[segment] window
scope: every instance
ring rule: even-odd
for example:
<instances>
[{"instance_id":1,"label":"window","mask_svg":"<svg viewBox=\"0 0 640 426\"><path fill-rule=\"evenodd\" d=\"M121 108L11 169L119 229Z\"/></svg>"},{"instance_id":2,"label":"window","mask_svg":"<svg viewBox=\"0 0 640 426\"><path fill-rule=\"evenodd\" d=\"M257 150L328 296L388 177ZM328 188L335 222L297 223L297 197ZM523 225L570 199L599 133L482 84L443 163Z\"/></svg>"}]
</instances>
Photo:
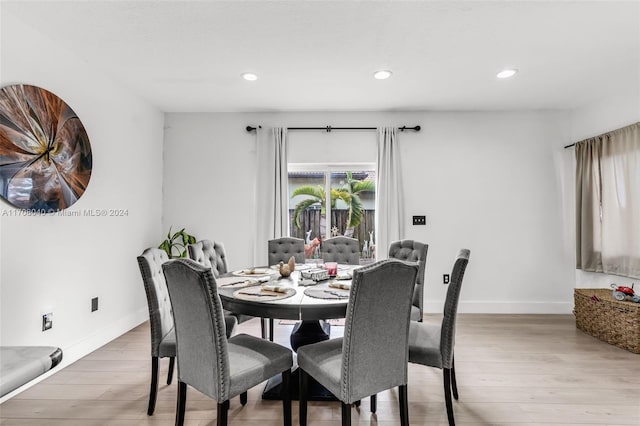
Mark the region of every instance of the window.
<instances>
[{"instance_id":1,"label":"window","mask_svg":"<svg viewBox=\"0 0 640 426\"><path fill-rule=\"evenodd\" d=\"M367 263L373 260L375 247L375 165L370 164L337 165L333 164L288 164L288 171L290 236L305 239L305 253L308 259L319 255L319 242L332 236L343 235L357 239L360 243L361 263Z\"/></svg>"}]
</instances>

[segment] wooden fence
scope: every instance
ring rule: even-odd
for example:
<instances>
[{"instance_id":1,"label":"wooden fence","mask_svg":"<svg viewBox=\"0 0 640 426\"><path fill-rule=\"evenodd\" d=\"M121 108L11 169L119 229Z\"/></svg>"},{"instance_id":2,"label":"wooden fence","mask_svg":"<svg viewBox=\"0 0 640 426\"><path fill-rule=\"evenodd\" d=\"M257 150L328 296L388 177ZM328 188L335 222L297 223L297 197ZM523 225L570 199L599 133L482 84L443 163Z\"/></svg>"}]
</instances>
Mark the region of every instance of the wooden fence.
<instances>
[{"instance_id":1,"label":"wooden fence","mask_svg":"<svg viewBox=\"0 0 640 426\"><path fill-rule=\"evenodd\" d=\"M320 209L306 209L303 214L300 221L301 227L300 229L296 227L293 217L293 210L289 210L290 228L290 236L305 239L307 230L312 230L311 239L318 237L320 234L320 225L321 213ZM365 210L360 224L354 230L353 238L359 239L360 245L361 252L365 241L370 240L370 232L374 232L375 228L375 210ZM337 227L339 235L343 235L346 229L348 221L348 210L340 210L336 209L331 211L331 227Z\"/></svg>"}]
</instances>

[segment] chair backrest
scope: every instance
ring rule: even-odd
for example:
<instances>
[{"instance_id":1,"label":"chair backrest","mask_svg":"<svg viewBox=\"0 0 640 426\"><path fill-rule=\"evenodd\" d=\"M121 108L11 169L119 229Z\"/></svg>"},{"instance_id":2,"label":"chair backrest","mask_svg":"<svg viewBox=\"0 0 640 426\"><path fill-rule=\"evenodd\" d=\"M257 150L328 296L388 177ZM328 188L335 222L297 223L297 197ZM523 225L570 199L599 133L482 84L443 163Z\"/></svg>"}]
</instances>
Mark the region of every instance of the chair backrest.
<instances>
[{"instance_id":1,"label":"chair backrest","mask_svg":"<svg viewBox=\"0 0 640 426\"><path fill-rule=\"evenodd\" d=\"M325 262L335 262L343 264L359 265L360 259L360 249L358 240L343 236L338 236L327 239L322 242L322 257Z\"/></svg>"},{"instance_id":2,"label":"chair backrest","mask_svg":"<svg viewBox=\"0 0 640 426\"><path fill-rule=\"evenodd\" d=\"M225 249L223 244L219 242L215 242L208 240L202 240L192 244L187 245L189 258L200 264L211 268L215 277L217 277L228 272L228 268Z\"/></svg>"},{"instance_id":3,"label":"chair backrest","mask_svg":"<svg viewBox=\"0 0 640 426\"><path fill-rule=\"evenodd\" d=\"M273 239L268 241L268 253L269 265L273 265L279 263L280 261L287 262L291 256L294 256L296 263L305 263L304 240L299 238L287 237L281 237L283 238Z\"/></svg>"},{"instance_id":4,"label":"chair backrest","mask_svg":"<svg viewBox=\"0 0 640 426\"><path fill-rule=\"evenodd\" d=\"M217 293L217 285L211 268L201 265L190 259L178 259L163 266L165 276L173 308L175 324L179 380L193 387L217 401L224 401L228 399L230 374L223 308Z\"/></svg>"},{"instance_id":5,"label":"chair backrest","mask_svg":"<svg viewBox=\"0 0 640 426\"><path fill-rule=\"evenodd\" d=\"M452 270L450 282L445 301L444 310L444 315L441 328L441 339L440 346L443 368L451 368L453 357L455 341L455 334L457 310L463 277L469 260L470 250L466 249L461 249L457 256Z\"/></svg>"},{"instance_id":6,"label":"chair backrest","mask_svg":"<svg viewBox=\"0 0 640 426\"><path fill-rule=\"evenodd\" d=\"M390 244L388 257L410 262L417 262L419 267L413 296L413 305L419 308L421 316L422 317L423 311L424 279L427 253L428 251L428 245L414 240L402 240L398 241L395 241Z\"/></svg>"},{"instance_id":7,"label":"chair backrest","mask_svg":"<svg viewBox=\"0 0 640 426\"><path fill-rule=\"evenodd\" d=\"M148 304L151 333L151 355L154 357L162 356L159 353L159 346L164 337L173 329L174 325L172 313L172 308L164 276L161 266L169 260L167 253L163 250L156 248L147 248L137 259L145 290Z\"/></svg>"},{"instance_id":8,"label":"chair backrest","mask_svg":"<svg viewBox=\"0 0 640 426\"><path fill-rule=\"evenodd\" d=\"M347 310L342 352L341 384L342 394L339 399L344 402L351 403L389 388L407 384L408 339L412 294L418 268L416 264L411 264L392 259L386 259L354 271Z\"/></svg>"}]
</instances>

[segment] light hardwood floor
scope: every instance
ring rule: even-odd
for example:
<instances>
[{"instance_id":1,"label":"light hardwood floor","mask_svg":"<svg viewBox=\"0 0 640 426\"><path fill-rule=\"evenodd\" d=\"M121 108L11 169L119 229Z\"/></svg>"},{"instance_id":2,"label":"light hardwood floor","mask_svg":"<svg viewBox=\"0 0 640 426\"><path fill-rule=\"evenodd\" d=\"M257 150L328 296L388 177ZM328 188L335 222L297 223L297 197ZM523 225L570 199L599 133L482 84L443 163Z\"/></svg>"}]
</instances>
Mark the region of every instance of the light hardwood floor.
<instances>
[{"instance_id":1,"label":"light hardwood floor","mask_svg":"<svg viewBox=\"0 0 640 426\"><path fill-rule=\"evenodd\" d=\"M596 340L576 329L573 317L568 315L458 315L456 363L460 400L453 403L457 425L640 425L640 356ZM151 417L146 416L150 370L149 331L145 323L1 405L0 410L0 425L90 425L174 425L176 385L166 386L167 360L161 361L161 382L155 415ZM441 371L410 364L408 391L411 425L447 425ZM229 415L230 425L268 426L281 424L281 402L260 400L262 384L250 390L248 404L243 408L236 397L232 400ZM396 390L378 394L378 415L370 415L368 400L364 400L360 408L352 410L353 424L399 425ZM216 402L189 388L185 425L215 425ZM309 426L340 425L339 403L309 402ZM276 341L287 345L291 325L276 325ZM240 325L239 331L259 335L258 319ZM343 327L332 327L332 337L341 335ZM293 402L294 425L298 420L297 401ZM426 318L438 320L436 315Z\"/></svg>"}]
</instances>

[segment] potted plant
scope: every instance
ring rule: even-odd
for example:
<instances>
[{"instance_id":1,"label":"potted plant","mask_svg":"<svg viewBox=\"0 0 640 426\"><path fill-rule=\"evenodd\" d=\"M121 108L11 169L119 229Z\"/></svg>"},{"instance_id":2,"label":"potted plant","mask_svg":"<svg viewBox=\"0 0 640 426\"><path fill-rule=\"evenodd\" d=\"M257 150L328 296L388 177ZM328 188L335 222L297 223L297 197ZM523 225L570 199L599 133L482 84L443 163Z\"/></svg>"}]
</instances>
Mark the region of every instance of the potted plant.
<instances>
[{"instance_id":1,"label":"potted plant","mask_svg":"<svg viewBox=\"0 0 640 426\"><path fill-rule=\"evenodd\" d=\"M185 232L185 228L172 234L172 230L170 228L166 238L158 247L166 252L169 258L182 258L187 257L187 245L192 244L196 242L196 237Z\"/></svg>"}]
</instances>

